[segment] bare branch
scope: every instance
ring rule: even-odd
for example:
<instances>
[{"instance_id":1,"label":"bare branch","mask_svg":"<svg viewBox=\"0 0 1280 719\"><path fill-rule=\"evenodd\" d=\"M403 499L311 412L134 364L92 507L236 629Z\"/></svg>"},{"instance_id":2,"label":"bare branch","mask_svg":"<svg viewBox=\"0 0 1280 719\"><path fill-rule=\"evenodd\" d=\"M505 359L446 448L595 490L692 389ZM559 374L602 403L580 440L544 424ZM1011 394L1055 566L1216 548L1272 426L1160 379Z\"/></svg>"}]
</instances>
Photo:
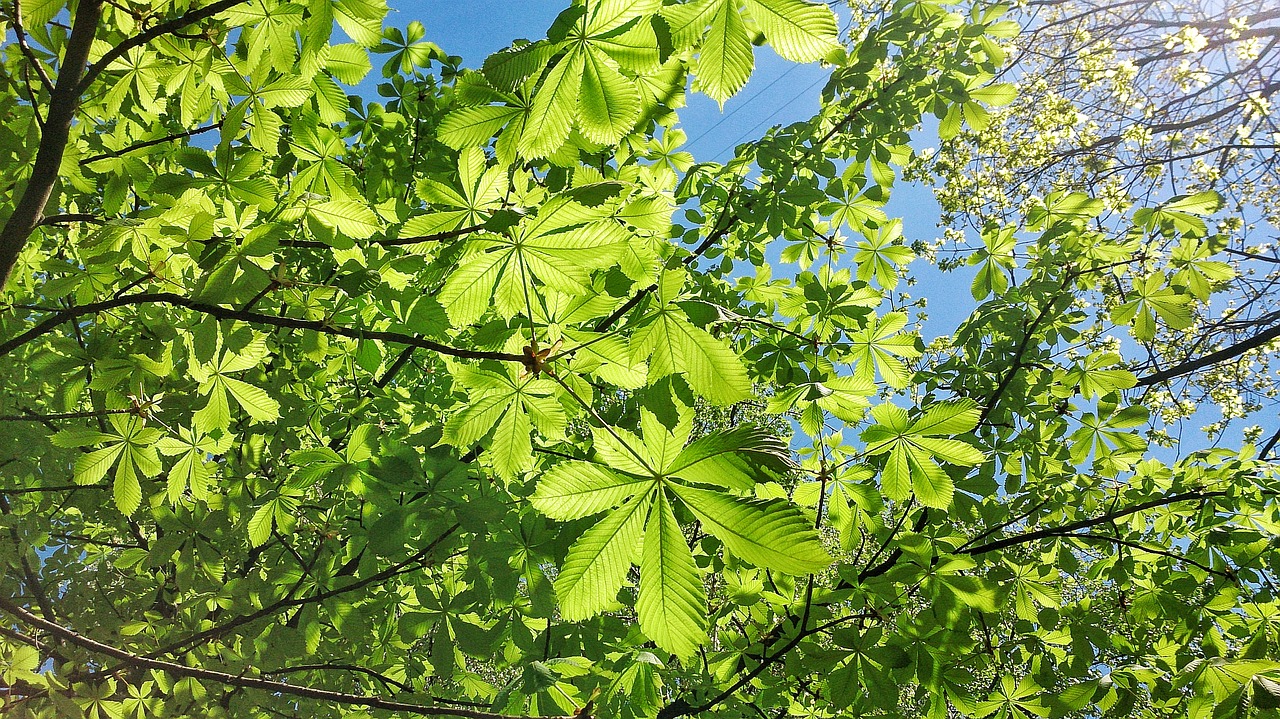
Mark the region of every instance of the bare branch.
<instances>
[{"instance_id":1,"label":"bare branch","mask_svg":"<svg viewBox=\"0 0 1280 719\"><path fill-rule=\"evenodd\" d=\"M1148 386L1189 374L1238 357L1253 349L1263 346L1280 337L1280 325L1277 325L1244 340L1193 360L1189 360L1145 376L1138 379L1137 386Z\"/></svg>"},{"instance_id":2,"label":"bare branch","mask_svg":"<svg viewBox=\"0 0 1280 719\"><path fill-rule=\"evenodd\" d=\"M54 89L54 84L47 74L43 65L38 59L27 43L25 30L22 23L21 0L13 0L13 25L17 42L21 51L28 61L34 68L46 91L52 93Z\"/></svg>"}]
</instances>

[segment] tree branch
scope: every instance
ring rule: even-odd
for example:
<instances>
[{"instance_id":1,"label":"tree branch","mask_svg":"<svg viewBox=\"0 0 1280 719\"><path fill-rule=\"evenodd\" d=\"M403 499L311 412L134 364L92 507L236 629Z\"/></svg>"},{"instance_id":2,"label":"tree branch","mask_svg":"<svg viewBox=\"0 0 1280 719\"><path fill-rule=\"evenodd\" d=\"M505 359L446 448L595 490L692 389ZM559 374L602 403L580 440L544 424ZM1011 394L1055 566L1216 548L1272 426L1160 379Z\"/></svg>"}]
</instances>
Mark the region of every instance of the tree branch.
<instances>
[{"instance_id":1,"label":"tree branch","mask_svg":"<svg viewBox=\"0 0 1280 719\"><path fill-rule=\"evenodd\" d=\"M47 74L43 65L38 59L27 43L25 30L22 23L21 6L20 0L13 0L13 25L17 42L21 51L34 68L46 91L50 92L54 91L54 84ZM33 96L33 107L36 101Z\"/></svg>"},{"instance_id":2,"label":"tree branch","mask_svg":"<svg viewBox=\"0 0 1280 719\"><path fill-rule=\"evenodd\" d=\"M1189 360L1145 376L1138 379L1137 386L1148 386L1191 373L1204 368L1238 357L1253 349L1263 346L1280 337L1280 325L1276 325L1247 339L1193 360Z\"/></svg>"},{"instance_id":3,"label":"tree branch","mask_svg":"<svg viewBox=\"0 0 1280 719\"><path fill-rule=\"evenodd\" d=\"M1138 542L1104 534L1063 532L1059 537L1108 542L1136 550L1167 557L1181 561L1196 567L1208 573L1231 580L1231 575L1221 570L1216 570L1202 563L1171 551L1156 547L1152 547Z\"/></svg>"},{"instance_id":4,"label":"tree branch","mask_svg":"<svg viewBox=\"0 0 1280 719\"><path fill-rule=\"evenodd\" d=\"M0 233L0 292L5 287L21 252L30 236L37 227L59 175L59 170L69 137L70 128L79 103L81 78L94 40L101 13L101 0L83 0L78 5L58 78L50 97L49 113L42 133L31 175L21 197Z\"/></svg>"},{"instance_id":5,"label":"tree branch","mask_svg":"<svg viewBox=\"0 0 1280 719\"><path fill-rule=\"evenodd\" d=\"M218 638L239 627L270 615L284 609L311 604L393 578L410 567L425 560L436 547L460 528L460 524L454 524L429 544L411 557L382 571L360 580L335 589L326 590L306 597L298 598L286 597L247 615L242 615L223 624L213 626L187 638L167 645L146 655L150 657L171 653Z\"/></svg>"},{"instance_id":6,"label":"tree branch","mask_svg":"<svg viewBox=\"0 0 1280 719\"><path fill-rule=\"evenodd\" d=\"M62 214L43 217L37 224L37 226L45 226L81 222L100 225L105 224L105 220L95 215L84 213L76 213L72 214Z\"/></svg>"},{"instance_id":7,"label":"tree branch","mask_svg":"<svg viewBox=\"0 0 1280 719\"><path fill-rule=\"evenodd\" d=\"M1108 523L1121 518L1150 509L1180 502L1206 499L1219 496L1225 496L1227 492L1219 491L1212 492L1194 491L1181 493L1151 500L1129 507L1112 511L1094 518L1084 519L1061 526L1045 528L1009 537L974 547L959 549L958 553L974 555L982 554L1046 538L1057 537L1083 529Z\"/></svg>"},{"instance_id":8,"label":"tree branch","mask_svg":"<svg viewBox=\"0 0 1280 719\"><path fill-rule=\"evenodd\" d=\"M335 663L331 664L322 664L300 665L261 672L265 676L271 676L312 671L345 671L363 674L372 678L388 688L393 687L403 692L410 693L414 690L409 686L393 679L377 671L360 666L342 663Z\"/></svg>"},{"instance_id":9,"label":"tree branch","mask_svg":"<svg viewBox=\"0 0 1280 719\"><path fill-rule=\"evenodd\" d=\"M72 412L42 415L29 412L22 415L0 415L0 422L20 422L24 421L35 422L46 422L55 420L78 419L98 417L116 414L126 414L136 412L131 408L115 409Z\"/></svg>"},{"instance_id":10,"label":"tree branch","mask_svg":"<svg viewBox=\"0 0 1280 719\"><path fill-rule=\"evenodd\" d=\"M39 617L4 597L0 597L0 609L26 624L39 629L92 653L115 659L131 668L165 671L176 676L218 683L223 685L329 702L350 706L359 706L425 716L444 716L468 719L527 719L522 717L464 708L426 706L373 695L351 694L269 680L259 677L233 674L144 657L82 635L71 629ZM555 719L573 719L570 717L559 717Z\"/></svg>"},{"instance_id":11,"label":"tree branch","mask_svg":"<svg viewBox=\"0 0 1280 719\"><path fill-rule=\"evenodd\" d=\"M113 488L112 484L102 483L104 484L92 484L78 485L78 484L43 487L8 487L0 488L0 494L13 495L47 492L55 492L68 491L73 492L83 490L109 490Z\"/></svg>"},{"instance_id":12,"label":"tree branch","mask_svg":"<svg viewBox=\"0 0 1280 719\"><path fill-rule=\"evenodd\" d=\"M164 35L169 34L218 14L237 5L242 4L246 0L221 0L216 3L161 23L116 45L89 68L77 88L77 95L83 94L110 64L130 51Z\"/></svg>"},{"instance_id":13,"label":"tree branch","mask_svg":"<svg viewBox=\"0 0 1280 719\"><path fill-rule=\"evenodd\" d=\"M118 150L99 154L80 161L80 166L86 166L102 160L116 158L138 150L176 140L194 136L221 128L221 121L214 124L197 128L155 139L139 142Z\"/></svg>"},{"instance_id":14,"label":"tree branch","mask_svg":"<svg viewBox=\"0 0 1280 719\"><path fill-rule=\"evenodd\" d=\"M55 620L59 617L55 612L53 606L40 581L39 576L28 560L26 549L16 526L11 524L8 531L24 577L23 584L35 599L45 617L51 620ZM0 494L0 513L11 515L11 508L6 498Z\"/></svg>"},{"instance_id":15,"label":"tree branch","mask_svg":"<svg viewBox=\"0 0 1280 719\"><path fill-rule=\"evenodd\" d=\"M4 356L21 346L47 333L62 323L84 316L122 307L144 304L166 304L181 307L223 320L236 320L248 323L292 329L302 329L355 339L376 340L426 349L442 354L468 359L485 359L503 361L524 362L524 355L453 347L418 336L403 333L335 326L324 321L285 317L235 309L207 303L172 293L146 293L109 299L100 302L70 307L46 319L20 335L0 344L0 356Z\"/></svg>"},{"instance_id":16,"label":"tree branch","mask_svg":"<svg viewBox=\"0 0 1280 719\"><path fill-rule=\"evenodd\" d=\"M383 246L397 246L417 244L428 242L442 241L485 229L485 223L474 225L468 226L429 235L396 238L392 239L372 240L376 244Z\"/></svg>"}]
</instances>

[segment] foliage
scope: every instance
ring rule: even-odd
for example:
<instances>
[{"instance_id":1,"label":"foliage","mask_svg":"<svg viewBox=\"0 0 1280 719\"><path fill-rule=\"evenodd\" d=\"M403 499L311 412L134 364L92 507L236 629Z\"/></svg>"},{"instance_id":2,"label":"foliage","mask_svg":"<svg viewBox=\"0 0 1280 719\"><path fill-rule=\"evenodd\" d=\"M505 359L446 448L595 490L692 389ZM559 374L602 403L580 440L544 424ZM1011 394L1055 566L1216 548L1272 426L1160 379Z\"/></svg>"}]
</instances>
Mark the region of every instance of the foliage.
<instances>
[{"instance_id":1,"label":"foliage","mask_svg":"<svg viewBox=\"0 0 1280 719\"><path fill-rule=\"evenodd\" d=\"M1103 206L1098 227L1117 241L1130 230L1129 218L1144 226L1157 221L1169 229L1141 246L1153 267L1179 267L1174 277L1200 299L1217 289L1215 301L1183 305L1164 333L1149 323L1138 339L1146 345L1152 369L1187 362L1215 350L1239 359L1199 372L1175 392L1152 389L1141 398L1171 426L1186 421L1188 432L1203 427L1212 438L1225 433L1259 439L1279 393L1266 349L1277 335L1275 240L1280 233L1280 168L1275 151L1280 140L1280 106L1274 100L1280 74L1280 14L1272 1L1248 0L1212 3L1170 1L1044 0L1030 3L1010 14L1026 29L1009 47L1009 60L997 79L1019 90L967 129L943 121L946 138L934 154L917 156L908 174L931 184L942 208L949 242L938 244L944 266L963 262L978 239L964 230L981 232L990 224L1003 226L1000 236L1012 251L1017 218L1050 193L1086 188ZM1164 202L1168 211L1190 202L1199 216L1223 209L1224 216L1209 233L1200 220L1155 209ZM1280 434L1262 441L1264 457L1274 449ZM1141 282L1123 285L1123 293L1144 291ZM977 283L994 269L986 263ZM1184 343L1187 332L1198 340Z\"/></svg>"},{"instance_id":2,"label":"foliage","mask_svg":"<svg viewBox=\"0 0 1280 719\"><path fill-rule=\"evenodd\" d=\"M1276 469L1252 445L1174 454L1149 447L1165 429L1134 394L1232 358L1211 352L1148 373L1133 343L1189 327L1232 276L1211 238L1219 196L1199 193L1130 212L1119 236L1096 230L1103 203L1078 186L1054 192L985 236L971 293L980 304L953 335L923 342L909 265L928 256L882 208L912 153L909 134L932 112L949 132L982 122L1014 89L991 82L1017 29L997 7L916 0L856 9L856 33L842 40L831 10L799 0L574 3L537 42L520 42L471 70L425 38L422 26L383 30L380 0L226 0L206 6L54 0L6 4L1 140L4 168L0 332L1 671L6 715L42 717L607 716L1069 716L1260 716L1279 704ZM690 90L724 102L747 82L760 41L790 60L831 64L820 114L742 146L729 164L699 163L681 148L678 112ZM379 63L385 105L345 94ZM1144 253L1153 242L1178 246L1170 257Z\"/></svg>"}]
</instances>

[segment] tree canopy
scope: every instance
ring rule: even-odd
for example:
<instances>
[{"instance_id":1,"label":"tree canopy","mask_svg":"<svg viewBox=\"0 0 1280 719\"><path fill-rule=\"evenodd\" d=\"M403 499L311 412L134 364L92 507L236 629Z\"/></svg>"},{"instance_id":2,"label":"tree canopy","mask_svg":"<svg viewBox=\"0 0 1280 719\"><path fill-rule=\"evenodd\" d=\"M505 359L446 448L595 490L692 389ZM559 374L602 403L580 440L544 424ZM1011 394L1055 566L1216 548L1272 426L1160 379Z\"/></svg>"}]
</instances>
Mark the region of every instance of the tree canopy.
<instances>
[{"instance_id":1,"label":"tree canopy","mask_svg":"<svg viewBox=\"0 0 1280 719\"><path fill-rule=\"evenodd\" d=\"M852 4L845 24L828 6L799 0L606 0L571 3L538 41L519 41L471 69L419 24L385 28L383 0L223 0L210 4L116 0L4 1L0 122L0 702L15 717L648 717L1262 717L1280 708L1279 469L1255 432L1233 445L1175 441L1183 418L1147 408L1185 400L1185 381L1264 358L1275 335L1254 333L1250 347L1181 341L1240 288L1241 271L1221 256L1234 226L1218 187L1197 185L1117 206L1099 186L1074 179L1036 190L976 224L975 244L947 255L885 211L905 172L924 173L912 136L931 117L948 139L988 131L999 108L1037 90L1007 68L1020 27L1005 5L918 0ZM739 146L729 163L702 162L685 150L679 112L691 92L725 103L746 85L761 43L789 61L830 67L819 114ZM928 300L974 308L951 335L923 335ZM930 271L964 265L974 278L956 295ZM347 92L371 73L382 76L377 102Z\"/></svg>"}]
</instances>

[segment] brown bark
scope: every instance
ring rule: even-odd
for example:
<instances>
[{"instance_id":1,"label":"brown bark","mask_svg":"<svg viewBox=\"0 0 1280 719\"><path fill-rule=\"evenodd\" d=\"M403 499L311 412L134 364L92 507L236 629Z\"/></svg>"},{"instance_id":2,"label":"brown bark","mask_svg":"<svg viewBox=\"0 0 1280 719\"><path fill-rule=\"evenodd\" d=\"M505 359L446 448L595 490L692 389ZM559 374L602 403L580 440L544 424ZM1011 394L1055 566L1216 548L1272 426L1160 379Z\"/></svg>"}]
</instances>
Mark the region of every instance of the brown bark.
<instances>
[{"instance_id":1,"label":"brown bark","mask_svg":"<svg viewBox=\"0 0 1280 719\"><path fill-rule=\"evenodd\" d=\"M75 113L79 104L81 83L101 15L102 0L81 0L75 13L71 33L62 62L62 67L51 95L49 110L31 175L22 195L0 233L0 291L5 287L21 252L31 234L39 224L56 182Z\"/></svg>"}]
</instances>

